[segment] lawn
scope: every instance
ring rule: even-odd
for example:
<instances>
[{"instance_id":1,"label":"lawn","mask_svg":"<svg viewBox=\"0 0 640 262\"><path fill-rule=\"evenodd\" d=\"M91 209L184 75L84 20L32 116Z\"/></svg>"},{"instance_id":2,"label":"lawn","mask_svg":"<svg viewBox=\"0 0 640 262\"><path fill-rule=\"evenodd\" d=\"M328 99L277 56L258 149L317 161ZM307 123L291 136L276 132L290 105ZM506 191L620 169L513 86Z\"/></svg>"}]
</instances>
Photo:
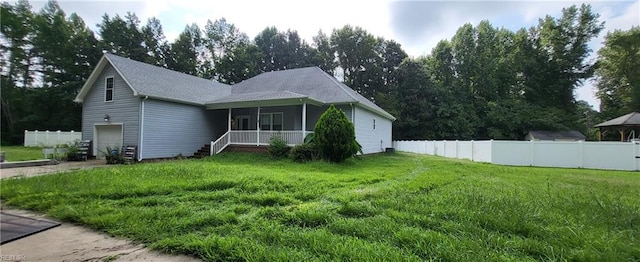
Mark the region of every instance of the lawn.
<instances>
[{"instance_id":1,"label":"lawn","mask_svg":"<svg viewBox=\"0 0 640 262\"><path fill-rule=\"evenodd\" d=\"M382 261L511 261L552 260L599 261L639 261L640 254L640 173L596 170L510 167L402 153L367 156L338 164L320 162L299 164L284 160L272 160L265 156L227 152L212 158L131 165L28 178L2 180L0 195L5 204L39 211L59 220L82 224L94 229L129 238L165 252L187 254L211 261L318 261L335 260Z\"/></svg>"},{"instance_id":2,"label":"lawn","mask_svg":"<svg viewBox=\"0 0 640 262\"><path fill-rule=\"evenodd\" d=\"M42 148L38 147L34 147L12 146L1 146L0 150L5 152L6 161L15 161L36 160L43 158L42 152Z\"/></svg>"}]
</instances>

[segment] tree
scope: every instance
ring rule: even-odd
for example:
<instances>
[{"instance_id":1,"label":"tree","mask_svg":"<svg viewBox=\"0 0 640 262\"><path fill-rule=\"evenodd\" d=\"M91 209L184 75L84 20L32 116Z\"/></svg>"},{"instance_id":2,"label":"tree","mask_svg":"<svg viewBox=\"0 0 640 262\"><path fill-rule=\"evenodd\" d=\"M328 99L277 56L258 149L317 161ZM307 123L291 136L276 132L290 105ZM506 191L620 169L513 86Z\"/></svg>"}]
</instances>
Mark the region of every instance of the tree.
<instances>
[{"instance_id":1,"label":"tree","mask_svg":"<svg viewBox=\"0 0 640 262\"><path fill-rule=\"evenodd\" d=\"M201 32L196 23L185 27L184 31L179 35L175 42L171 44L171 58L168 62L168 68L177 71L196 76L200 76L204 75L211 76L211 72L212 68L208 67L205 61L203 64L202 60L204 53L204 48L202 40Z\"/></svg>"},{"instance_id":2,"label":"tree","mask_svg":"<svg viewBox=\"0 0 640 262\"><path fill-rule=\"evenodd\" d=\"M253 44L250 43L246 44L240 44L232 49L216 62L215 66L219 82L230 84L235 84L254 76L260 73L260 67L259 60L263 57L258 47Z\"/></svg>"},{"instance_id":3,"label":"tree","mask_svg":"<svg viewBox=\"0 0 640 262\"><path fill-rule=\"evenodd\" d=\"M163 29L160 20L154 17L147 19L147 23L142 29L142 33L144 46L146 50L147 58L144 62L158 66L163 67L167 67L167 62L170 51L170 47L163 32Z\"/></svg>"},{"instance_id":4,"label":"tree","mask_svg":"<svg viewBox=\"0 0 640 262\"><path fill-rule=\"evenodd\" d=\"M145 40L145 37L139 29L140 22L135 14L128 12L124 19L123 19L118 15L112 18L105 14L101 23L97 25L98 27L98 32L102 39L101 44L102 48L108 52L139 61L147 61L148 54L146 49L143 44Z\"/></svg>"},{"instance_id":5,"label":"tree","mask_svg":"<svg viewBox=\"0 0 640 262\"><path fill-rule=\"evenodd\" d=\"M395 96L400 102L396 104L396 112L397 122L393 125L394 131L393 133L396 138L409 139L436 139L437 128L433 128L433 122L436 118L439 105L437 99L442 97L436 90L426 70L424 63L420 61L409 59L405 59L394 73L394 77L398 80L395 86Z\"/></svg>"},{"instance_id":6,"label":"tree","mask_svg":"<svg viewBox=\"0 0 640 262\"><path fill-rule=\"evenodd\" d=\"M599 67L596 71L597 80L596 85L597 91L597 95L601 102L601 111L606 120L635 111L640 112L640 26L634 26L630 30L624 31L618 30L608 33L605 39L604 46L598 51L599 57L598 63Z\"/></svg>"},{"instance_id":7,"label":"tree","mask_svg":"<svg viewBox=\"0 0 640 262\"><path fill-rule=\"evenodd\" d=\"M333 75L336 67L335 56L335 51L332 47L328 36L320 30L317 35L313 37L313 47L316 51L315 53L315 57L312 59L314 64L330 75Z\"/></svg>"},{"instance_id":8,"label":"tree","mask_svg":"<svg viewBox=\"0 0 640 262\"><path fill-rule=\"evenodd\" d=\"M287 30L287 32L280 32L274 27L268 27L262 31L259 35L255 37L254 41L263 56L260 62L262 72L298 68L310 66L314 65L313 59L316 56L315 51L311 46L301 39L296 30Z\"/></svg>"},{"instance_id":9,"label":"tree","mask_svg":"<svg viewBox=\"0 0 640 262\"><path fill-rule=\"evenodd\" d=\"M342 162L348 158L353 156L358 152L359 147L355 139L355 130L353 125L342 110L337 109L334 105L331 105L320 117L314 129L314 142L317 146L323 159L333 162Z\"/></svg>"},{"instance_id":10,"label":"tree","mask_svg":"<svg viewBox=\"0 0 640 262\"><path fill-rule=\"evenodd\" d=\"M331 41L332 49L336 50L338 64L342 69L344 73L344 83L367 98L372 100L375 93L375 89L382 84L380 80L382 58L376 51L380 41L360 27L352 27L347 25L342 28L333 30L331 37Z\"/></svg>"}]
</instances>

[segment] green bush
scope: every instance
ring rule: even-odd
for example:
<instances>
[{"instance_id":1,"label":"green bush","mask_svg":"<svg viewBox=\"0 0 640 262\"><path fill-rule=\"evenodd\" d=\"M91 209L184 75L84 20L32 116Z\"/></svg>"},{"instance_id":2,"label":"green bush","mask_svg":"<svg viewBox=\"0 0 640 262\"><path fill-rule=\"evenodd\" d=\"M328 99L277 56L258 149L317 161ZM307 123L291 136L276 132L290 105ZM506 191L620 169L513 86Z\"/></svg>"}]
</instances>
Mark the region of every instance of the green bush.
<instances>
[{"instance_id":1,"label":"green bush","mask_svg":"<svg viewBox=\"0 0 640 262\"><path fill-rule=\"evenodd\" d=\"M287 144L285 140L279 135L275 135L270 138L270 145L268 146L268 150L270 154L273 158L282 158L286 157L291 149Z\"/></svg>"},{"instance_id":2,"label":"green bush","mask_svg":"<svg viewBox=\"0 0 640 262\"><path fill-rule=\"evenodd\" d=\"M346 159L355 155L358 151L358 144L355 139L355 131L354 126L349 120L344 112L331 105L320 117L314 129L313 141L318 147L321 157L326 160L333 162L342 162Z\"/></svg>"},{"instance_id":3,"label":"green bush","mask_svg":"<svg viewBox=\"0 0 640 262\"><path fill-rule=\"evenodd\" d=\"M106 151L101 151L105 156L106 164L123 164L125 159L121 156L119 147L113 147L106 146Z\"/></svg>"},{"instance_id":4,"label":"green bush","mask_svg":"<svg viewBox=\"0 0 640 262\"><path fill-rule=\"evenodd\" d=\"M317 159L319 154L317 148L314 143L304 143L306 144L301 144L294 146L291 150L289 155L292 160L296 162L305 162Z\"/></svg>"}]
</instances>

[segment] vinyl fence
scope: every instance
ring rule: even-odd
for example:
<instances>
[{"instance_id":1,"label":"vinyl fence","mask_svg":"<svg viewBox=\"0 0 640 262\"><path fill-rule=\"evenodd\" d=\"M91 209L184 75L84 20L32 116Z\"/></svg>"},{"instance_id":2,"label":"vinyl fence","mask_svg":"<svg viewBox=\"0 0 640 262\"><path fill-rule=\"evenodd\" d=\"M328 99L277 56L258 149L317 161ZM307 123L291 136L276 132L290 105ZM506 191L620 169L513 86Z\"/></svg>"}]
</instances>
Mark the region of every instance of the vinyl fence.
<instances>
[{"instance_id":1,"label":"vinyl fence","mask_svg":"<svg viewBox=\"0 0 640 262\"><path fill-rule=\"evenodd\" d=\"M622 170L640 170L640 142L587 142L579 141L575 142L553 141L506 141L491 140L487 141L394 141L394 148L398 151L441 156L450 158L467 159L479 162L485 162L504 165L551 167L582 168Z\"/></svg>"},{"instance_id":2,"label":"vinyl fence","mask_svg":"<svg viewBox=\"0 0 640 262\"><path fill-rule=\"evenodd\" d=\"M65 144L72 143L77 140L81 140L82 132L77 132L73 131L63 132L59 130L57 131L39 131L37 130L33 131L29 131L25 130L24 141L24 147L35 147L37 146L50 147L61 144Z\"/></svg>"}]
</instances>

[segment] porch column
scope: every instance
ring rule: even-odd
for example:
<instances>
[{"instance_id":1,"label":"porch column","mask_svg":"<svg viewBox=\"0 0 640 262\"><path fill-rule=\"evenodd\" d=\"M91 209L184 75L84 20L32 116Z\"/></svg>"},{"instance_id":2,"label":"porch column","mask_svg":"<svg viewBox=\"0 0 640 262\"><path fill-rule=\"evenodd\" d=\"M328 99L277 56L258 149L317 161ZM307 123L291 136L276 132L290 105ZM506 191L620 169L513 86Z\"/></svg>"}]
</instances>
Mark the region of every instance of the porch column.
<instances>
[{"instance_id":1,"label":"porch column","mask_svg":"<svg viewBox=\"0 0 640 262\"><path fill-rule=\"evenodd\" d=\"M256 130L257 138L256 142L256 146L259 146L260 144L260 111L261 109L258 105L257 110L257 121L256 126L257 126Z\"/></svg>"},{"instance_id":2,"label":"porch column","mask_svg":"<svg viewBox=\"0 0 640 262\"><path fill-rule=\"evenodd\" d=\"M230 107L228 110L228 132L232 131L231 130L232 120L232 110Z\"/></svg>"},{"instance_id":3,"label":"porch column","mask_svg":"<svg viewBox=\"0 0 640 262\"><path fill-rule=\"evenodd\" d=\"M307 106L306 101L303 101L302 112L302 137L303 143L306 136L306 114Z\"/></svg>"}]
</instances>

